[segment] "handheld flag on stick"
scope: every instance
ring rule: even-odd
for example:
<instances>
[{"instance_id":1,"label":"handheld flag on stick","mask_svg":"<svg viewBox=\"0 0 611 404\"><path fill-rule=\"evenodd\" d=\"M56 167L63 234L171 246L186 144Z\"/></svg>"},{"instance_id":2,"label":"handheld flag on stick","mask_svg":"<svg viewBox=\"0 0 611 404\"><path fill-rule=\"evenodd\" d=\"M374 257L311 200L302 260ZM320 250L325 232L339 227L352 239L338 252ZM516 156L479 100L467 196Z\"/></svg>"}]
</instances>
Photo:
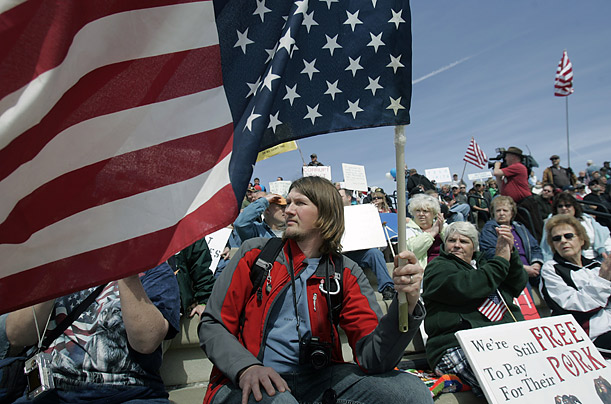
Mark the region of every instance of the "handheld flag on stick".
<instances>
[{"instance_id":1,"label":"handheld flag on stick","mask_svg":"<svg viewBox=\"0 0 611 404\"><path fill-rule=\"evenodd\" d=\"M246 3L236 0L170 0L82 2L75 0L24 0L0 6L0 193L0 313L131 275L158 265L176 252L235 219L259 151L281 143L317 134L356 128L408 124L411 95L411 25L409 2L347 4L338 2L270 0Z\"/></svg>"},{"instance_id":2,"label":"handheld flag on stick","mask_svg":"<svg viewBox=\"0 0 611 404\"><path fill-rule=\"evenodd\" d=\"M481 150L476 142L473 137L472 137L464 157L463 160L468 163L472 164L481 169L485 168L488 159L485 153Z\"/></svg>"}]
</instances>

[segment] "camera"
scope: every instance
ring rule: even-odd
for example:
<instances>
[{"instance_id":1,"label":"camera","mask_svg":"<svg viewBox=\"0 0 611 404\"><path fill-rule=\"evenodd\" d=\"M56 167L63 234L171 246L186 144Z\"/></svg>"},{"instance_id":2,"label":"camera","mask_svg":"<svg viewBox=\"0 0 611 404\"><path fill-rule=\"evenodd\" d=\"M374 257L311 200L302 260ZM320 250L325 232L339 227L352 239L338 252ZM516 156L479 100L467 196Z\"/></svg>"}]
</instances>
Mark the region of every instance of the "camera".
<instances>
[{"instance_id":1,"label":"camera","mask_svg":"<svg viewBox=\"0 0 611 404\"><path fill-rule=\"evenodd\" d=\"M331 344L322 341L317 337L302 337L299 344L299 361L301 365L311 365L316 370L322 369L329 364L331 356Z\"/></svg>"},{"instance_id":2,"label":"camera","mask_svg":"<svg viewBox=\"0 0 611 404\"><path fill-rule=\"evenodd\" d=\"M53 379L53 375L51 367L51 363L52 359L50 355L46 353L40 353L25 361L24 374L25 372L28 384L27 393L27 398L31 400L47 393L55 388Z\"/></svg>"},{"instance_id":3,"label":"camera","mask_svg":"<svg viewBox=\"0 0 611 404\"><path fill-rule=\"evenodd\" d=\"M501 161L501 168L507 167L507 164L505 159L506 155L506 149L504 148L496 148L495 150L498 156L489 158L488 168L493 169L496 162L497 161Z\"/></svg>"}]
</instances>

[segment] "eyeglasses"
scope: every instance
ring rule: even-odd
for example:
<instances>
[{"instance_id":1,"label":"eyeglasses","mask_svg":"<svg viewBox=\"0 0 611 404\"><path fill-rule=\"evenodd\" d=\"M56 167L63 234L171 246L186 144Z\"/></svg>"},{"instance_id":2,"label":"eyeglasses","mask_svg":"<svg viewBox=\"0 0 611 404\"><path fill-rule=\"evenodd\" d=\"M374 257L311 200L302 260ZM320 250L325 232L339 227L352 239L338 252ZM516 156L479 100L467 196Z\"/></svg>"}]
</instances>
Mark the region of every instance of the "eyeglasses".
<instances>
[{"instance_id":1,"label":"eyeglasses","mask_svg":"<svg viewBox=\"0 0 611 404\"><path fill-rule=\"evenodd\" d=\"M573 207L573 205L569 204L559 204L558 203L557 208L561 209L564 208L568 208L566 209Z\"/></svg>"},{"instance_id":2,"label":"eyeglasses","mask_svg":"<svg viewBox=\"0 0 611 404\"><path fill-rule=\"evenodd\" d=\"M563 237L567 240L569 240L573 239L574 236L575 238L575 234L571 233L566 233L562 235L557 235L552 237L551 240L554 242L558 242L562 240L562 236Z\"/></svg>"},{"instance_id":3,"label":"eyeglasses","mask_svg":"<svg viewBox=\"0 0 611 404\"><path fill-rule=\"evenodd\" d=\"M385 198L381 197L374 197L371 199L376 200L382 200Z\"/></svg>"}]
</instances>

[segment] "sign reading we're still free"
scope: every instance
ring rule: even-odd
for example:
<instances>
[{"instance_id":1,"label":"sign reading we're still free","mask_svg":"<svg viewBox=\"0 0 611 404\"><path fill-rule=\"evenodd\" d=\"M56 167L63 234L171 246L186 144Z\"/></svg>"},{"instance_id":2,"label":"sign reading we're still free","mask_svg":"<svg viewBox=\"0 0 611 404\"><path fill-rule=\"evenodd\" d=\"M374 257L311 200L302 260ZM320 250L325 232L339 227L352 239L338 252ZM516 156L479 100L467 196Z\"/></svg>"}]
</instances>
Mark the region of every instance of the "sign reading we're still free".
<instances>
[{"instance_id":1,"label":"sign reading we're still free","mask_svg":"<svg viewBox=\"0 0 611 404\"><path fill-rule=\"evenodd\" d=\"M611 395L611 364L605 361L579 324L569 315L564 315L540 319L460 331L456 335L483 390L489 403L562 403L564 399L580 400L567 402L594 403L607 403L600 396L600 392L609 390Z\"/></svg>"}]
</instances>

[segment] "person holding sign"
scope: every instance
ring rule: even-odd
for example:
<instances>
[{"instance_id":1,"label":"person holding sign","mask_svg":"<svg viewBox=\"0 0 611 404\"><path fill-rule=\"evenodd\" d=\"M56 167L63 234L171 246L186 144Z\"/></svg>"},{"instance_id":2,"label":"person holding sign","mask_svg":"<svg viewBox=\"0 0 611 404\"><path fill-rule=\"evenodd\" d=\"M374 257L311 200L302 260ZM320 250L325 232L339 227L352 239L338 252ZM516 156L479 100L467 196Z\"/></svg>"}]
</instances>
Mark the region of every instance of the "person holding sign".
<instances>
[{"instance_id":1,"label":"person holding sign","mask_svg":"<svg viewBox=\"0 0 611 404\"><path fill-rule=\"evenodd\" d=\"M440 256L428 263L423 280L423 297L427 313L425 321L425 330L428 335L426 350L428 362L438 375L455 374L472 387L475 394L481 396L482 392L475 376L455 335L457 331L523 320L520 310L513 302L513 297L518 297L526 285L528 277L524 270L518 254L514 249L514 242L511 227L503 225L496 228L497 240L495 255L492 259L486 260L483 253L479 252L478 233L474 225L468 222L454 222L447 227L443 235L445 248L440 251Z\"/></svg>"},{"instance_id":2,"label":"person holding sign","mask_svg":"<svg viewBox=\"0 0 611 404\"><path fill-rule=\"evenodd\" d=\"M588 334L597 347L611 350L611 307L609 303L611 296L611 259L608 255L603 253L604 259L602 263L584 257L581 252L588 248L590 243L585 229L577 219L570 215L557 215L549 219L546 224L547 241L554 253L553 259L544 263L541 273L542 277L541 292L553 315L572 314ZM609 353L602 354L609 357Z\"/></svg>"}]
</instances>

